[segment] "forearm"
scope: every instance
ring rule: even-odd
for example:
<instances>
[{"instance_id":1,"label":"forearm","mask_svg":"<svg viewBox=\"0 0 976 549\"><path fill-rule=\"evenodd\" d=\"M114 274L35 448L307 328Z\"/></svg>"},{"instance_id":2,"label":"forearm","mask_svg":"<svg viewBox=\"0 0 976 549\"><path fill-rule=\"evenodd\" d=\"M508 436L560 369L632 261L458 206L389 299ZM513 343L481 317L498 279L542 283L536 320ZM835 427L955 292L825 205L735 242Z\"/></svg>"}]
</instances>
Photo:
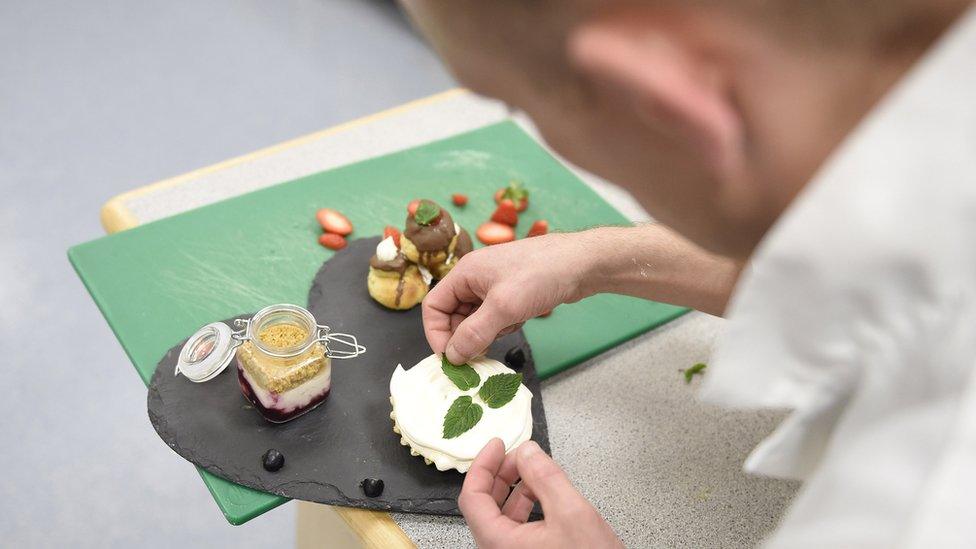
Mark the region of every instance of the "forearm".
<instances>
[{"instance_id":1,"label":"forearm","mask_svg":"<svg viewBox=\"0 0 976 549\"><path fill-rule=\"evenodd\" d=\"M584 296L600 293L617 293L689 307L711 314L722 315L740 272L741 265L732 260L709 253L660 224L648 224L635 227L623 228L605 227L577 233L585 249L580 285L581 292Z\"/></svg>"}]
</instances>

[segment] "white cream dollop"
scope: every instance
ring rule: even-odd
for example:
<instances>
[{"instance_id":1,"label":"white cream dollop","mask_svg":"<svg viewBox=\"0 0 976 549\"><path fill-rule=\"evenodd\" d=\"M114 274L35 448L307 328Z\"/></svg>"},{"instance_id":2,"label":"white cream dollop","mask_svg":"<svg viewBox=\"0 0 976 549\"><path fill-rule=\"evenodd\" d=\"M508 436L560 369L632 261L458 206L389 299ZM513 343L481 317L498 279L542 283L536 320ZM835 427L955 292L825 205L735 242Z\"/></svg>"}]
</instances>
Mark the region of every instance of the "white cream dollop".
<instances>
[{"instance_id":1,"label":"white cream dollop","mask_svg":"<svg viewBox=\"0 0 976 549\"><path fill-rule=\"evenodd\" d=\"M476 456L491 438L502 438L507 453L531 437L533 425L531 407L532 393L522 384L511 401L500 408L490 408L477 396L478 388L460 391L441 370L441 358L431 354L408 371L399 364L391 377L390 388L394 422L401 436L401 442L432 462L440 470L456 469L464 474ZM452 439L443 439L443 420L448 409L458 396L468 395L483 408L483 417L473 428ZM491 375L515 372L498 361L481 356L467 363L479 374L482 383Z\"/></svg>"},{"instance_id":2,"label":"white cream dollop","mask_svg":"<svg viewBox=\"0 0 976 549\"><path fill-rule=\"evenodd\" d=\"M382 240L376 247L376 255L379 260L386 262L395 260L399 252L392 236L389 236Z\"/></svg>"}]
</instances>

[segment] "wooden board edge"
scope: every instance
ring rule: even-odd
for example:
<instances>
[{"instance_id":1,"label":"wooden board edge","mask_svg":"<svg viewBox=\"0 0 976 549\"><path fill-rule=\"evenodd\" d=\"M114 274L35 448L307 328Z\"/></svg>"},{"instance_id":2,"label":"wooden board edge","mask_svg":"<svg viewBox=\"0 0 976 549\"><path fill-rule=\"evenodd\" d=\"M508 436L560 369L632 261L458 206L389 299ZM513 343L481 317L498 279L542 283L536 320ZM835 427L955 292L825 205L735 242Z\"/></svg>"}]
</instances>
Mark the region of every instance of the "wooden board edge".
<instances>
[{"instance_id":1,"label":"wooden board edge","mask_svg":"<svg viewBox=\"0 0 976 549\"><path fill-rule=\"evenodd\" d=\"M136 226L140 224L138 220L132 212L127 208L121 194L111 199L103 205L100 211L100 221L102 226L106 233L113 234Z\"/></svg>"},{"instance_id":2,"label":"wooden board edge","mask_svg":"<svg viewBox=\"0 0 976 549\"><path fill-rule=\"evenodd\" d=\"M104 229L110 234L139 224L125 204L128 200L159 190L172 187L193 179L296 147L315 140L425 105L470 93L466 88L454 88L449 90L418 99L369 115L322 130L301 136L255 151L179 175L152 183L117 195L108 200L102 209L101 220Z\"/></svg>"},{"instance_id":3,"label":"wooden board edge","mask_svg":"<svg viewBox=\"0 0 976 549\"><path fill-rule=\"evenodd\" d=\"M333 509L359 539L365 548L389 548L393 549L404 548L416 548L415 544L392 518L388 512L335 506Z\"/></svg>"}]
</instances>

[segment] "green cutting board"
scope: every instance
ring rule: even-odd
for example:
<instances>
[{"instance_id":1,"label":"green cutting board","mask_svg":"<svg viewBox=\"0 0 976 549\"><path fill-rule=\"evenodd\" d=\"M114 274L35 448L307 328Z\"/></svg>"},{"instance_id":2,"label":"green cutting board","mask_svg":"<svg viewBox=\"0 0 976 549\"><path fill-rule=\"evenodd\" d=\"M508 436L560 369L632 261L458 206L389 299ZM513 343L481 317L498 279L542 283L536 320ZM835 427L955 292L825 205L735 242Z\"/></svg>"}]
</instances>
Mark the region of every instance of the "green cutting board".
<instances>
[{"instance_id":1,"label":"green cutting board","mask_svg":"<svg viewBox=\"0 0 976 549\"><path fill-rule=\"evenodd\" d=\"M553 231L570 231L598 225L628 225L628 220L596 194L515 124L507 121L422 146L313 175L203 207L73 247L67 252L70 260L142 378L147 385L162 354L204 324L282 302L306 305L310 284L320 265L333 254L316 243L321 230L314 217L318 208L329 207L343 211L356 226L352 238L379 235L385 225L403 226L406 203L417 197L431 198L448 208L455 221L472 231L494 212L493 192L513 179L522 180L531 193L530 208L522 215L516 232L522 237L535 219L547 219ZM531 320L523 328L533 350L539 376L545 378L679 316L686 309L614 295L602 295L557 308L549 318ZM203 479L230 523L239 525L287 500L243 487L201 471ZM464 193L471 199L465 208L457 208L449 202L452 193Z\"/></svg>"}]
</instances>

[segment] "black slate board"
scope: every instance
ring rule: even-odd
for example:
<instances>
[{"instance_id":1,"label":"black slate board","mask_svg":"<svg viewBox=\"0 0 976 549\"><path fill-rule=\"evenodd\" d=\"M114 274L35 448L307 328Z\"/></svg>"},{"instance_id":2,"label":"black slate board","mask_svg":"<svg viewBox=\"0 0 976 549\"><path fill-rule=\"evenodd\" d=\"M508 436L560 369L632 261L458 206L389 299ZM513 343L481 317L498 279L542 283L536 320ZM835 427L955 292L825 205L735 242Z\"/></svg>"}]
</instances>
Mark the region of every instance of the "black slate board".
<instances>
[{"instance_id":1,"label":"black slate board","mask_svg":"<svg viewBox=\"0 0 976 549\"><path fill-rule=\"evenodd\" d=\"M354 333L367 348L367 354L351 360L333 360L333 391L320 407L290 422L278 425L266 422L240 394L235 363L211 381L198 385L172 373L183 342L169 350L158 365L148 391L149 418L161 438L182 457L218 476L243 485L286 497L334 505L403 512L460 515L456 501L464 476L455 471L441 472L411 454L391 428L388 382L397 363L408 368L431 353L423 334L420 307L404 312L389 311L370 299L365 285L369 262L379 238L356 240L322 265L313 282L307 306L320 324L327 324L336 332ZM502 361L507 350L517 345L525 349L524 384L533 392L533 439L549 452L548 432L539 384L528 343L520 330L497 341L487 355ZM274 474L263 470L261 457L268 448L278 448L286 457L285 467ZM386 487L379 497L367 498L359 484L366 477L382 478Z\"/></svg>"}]
</instances>

